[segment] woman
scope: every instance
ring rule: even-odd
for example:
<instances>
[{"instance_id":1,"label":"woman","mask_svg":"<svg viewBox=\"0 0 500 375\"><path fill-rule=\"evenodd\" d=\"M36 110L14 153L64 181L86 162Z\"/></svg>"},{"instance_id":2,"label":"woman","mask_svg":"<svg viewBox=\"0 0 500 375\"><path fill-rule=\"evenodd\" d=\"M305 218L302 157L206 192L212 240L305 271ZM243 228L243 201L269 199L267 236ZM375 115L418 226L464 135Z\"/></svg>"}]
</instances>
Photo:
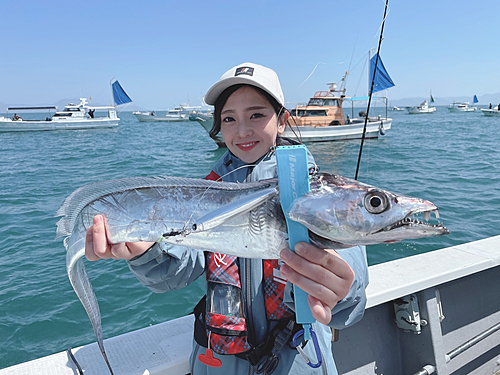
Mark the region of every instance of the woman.
<instances>
[{"instance_id":1,"label":"woman","mask_svg":"<svg viewBox=\"0 0 500 375\"><path fill-rule=\"evenodd\" d=\"M163 292L184 287L204 273L206 278L207 294L195 308L196 321L191 366L191 374L247 374L255 373L276 374L337 373L331 352L331 327L340 329L361 319L366 300L364 291L368 281L365 249L358 247L337 251L319 249L307 243L299 242L293 252L288 249L281 251L281 260L245 259L165 244L137 243L111 244L106 241L105 218L97 215L87 233L86 255L89 260L112 258L127 259L130 269L143 284L155 292ZM207 179L234 182L256 181L277 176L277 166L274 151L275 146L291 144L291 140L281 138L289 115L284 106L284 96L276 73L270 69L253 63L245 63L230 69L210 88L205 97L206 103L215 106L213 133L221 132L228 150L214 166ZM301 328L294 323L294 307L291 282L309 294L308 301L313 316L319 322L313 324L323 356L323 365L318 370L309 367L289 343L293 333ZM316 355L314 345L307 343L302 350L316 363ZM315 170L314 158L308 153L311 170Z\"/></svg>"}]
</instances>

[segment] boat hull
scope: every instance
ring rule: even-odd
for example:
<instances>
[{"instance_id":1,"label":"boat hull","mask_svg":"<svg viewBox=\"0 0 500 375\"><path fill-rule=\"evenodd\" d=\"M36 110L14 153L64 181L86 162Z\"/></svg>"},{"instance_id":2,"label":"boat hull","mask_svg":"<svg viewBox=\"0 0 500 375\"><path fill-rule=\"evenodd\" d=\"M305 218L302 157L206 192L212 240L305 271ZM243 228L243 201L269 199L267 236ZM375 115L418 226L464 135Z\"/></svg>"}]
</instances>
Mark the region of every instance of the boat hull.
<instances>
[{"instance_id":1,"label":"boat hull","mask_svg":"<svg viewBox=\"0 0 500 375\"><path fill-rule=\"evenodd\" d=\"M485 116L492 117L500 117L500 110L496 109L485 109L481 108L481 110Z\"/></svg>"},{"instance_id":2,"label":"boat hull","mask_svg":"<svg viewBox=\"0 0 500 375\"><path fill-rule=\"evenodd\" d=\"M32 120L14 121L8 118L0 118L0 132L12 132L35 131L67 130L80 130L87 129L110 128L117 127L119 123L120 118L111 119L107 118L103 119L85 119L76 121L64 120L56 121L52 120L44 121Z\"/></svg>"},{"instance_id":3,"label":"boat hull","mask_svg":"<svg viewBox=\"0 0 500 375\"><path fill-rule=\"evenodd\" d=\"M180 122L189 121L189 119L188 115L172 116L158 116L145 113L133 113L136 118L141 122Z\"/></svg>"},{"instance_id":4,"label":"boat hull","mask_svg":"<svg viewBox=\"0 0 500 375\"><path fill-rule=\"evenodd\" d=\"M311 126L292 126L296 134L288 127L283 134L283 136L293 138L296 136L304 142L316 142L339 141L355 139L362 139L364 124L364 119L352 119L350 124L317 127ZM377 138L387 130L391 129L392 119L388 118L386 119L376 120L367 122L365 137L367 139L372 139Z\"/></svg>"},{"instance_id":5,"label":"boat hull","mask_svg":"<svg viewBox=\"0 0 500 375\"><path fill-rule=\"evenodd\" d=\"M423 108L413 107L407 107L408 113L411 114L425 114L432 113L436 111L436 107Z\"/></svg>"},{"instance_id":6,"label":"boat hull","mask_svg":"<svg viewBox=\"0 0 500 375\"><path fill-rule=\"evenodd\" d=\"M459 108L448 107L448 110L453 113L460 112L471 112L475 111L475 107Z\"/></svg>"}]
</instances>

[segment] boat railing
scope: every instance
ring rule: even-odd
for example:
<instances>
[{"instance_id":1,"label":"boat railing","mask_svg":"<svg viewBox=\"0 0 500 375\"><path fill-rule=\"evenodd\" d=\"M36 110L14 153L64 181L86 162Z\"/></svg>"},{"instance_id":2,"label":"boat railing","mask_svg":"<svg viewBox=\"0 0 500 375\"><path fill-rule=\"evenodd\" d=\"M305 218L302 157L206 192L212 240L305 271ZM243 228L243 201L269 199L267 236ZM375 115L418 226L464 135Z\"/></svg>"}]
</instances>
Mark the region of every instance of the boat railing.
<instances>
[{"instance_id":1,"label":"boat railing","mask_svg":"<svg viewBox=\"0 0 500 375\"><path fill-rule=\"evenodd\" d=\"M344 97L344 102L350 102L351 104L351 115L353 119L354 117L354 103L364 101L369 102L367 101L371 98L367 97L346 97L345 99ZM385 119L388 119L388 98L386 97L372 97L371 100L374 101L383 101L385 104Z\"/></svg>"}]
</instances>

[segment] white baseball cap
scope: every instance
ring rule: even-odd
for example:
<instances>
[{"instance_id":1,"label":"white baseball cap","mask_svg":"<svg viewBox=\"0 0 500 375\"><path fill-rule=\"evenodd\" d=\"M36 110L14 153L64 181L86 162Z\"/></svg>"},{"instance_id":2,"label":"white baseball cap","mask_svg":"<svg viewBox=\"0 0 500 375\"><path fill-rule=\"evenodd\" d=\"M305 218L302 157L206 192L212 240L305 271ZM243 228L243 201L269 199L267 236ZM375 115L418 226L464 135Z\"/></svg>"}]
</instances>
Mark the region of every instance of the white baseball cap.
<instances>
[{"instance_id":1,"label":"white baseball cap","mask_svg":"<svg viewBox=\"0 0 500 375\"><path fill-rule=\"evenodd\" d=\"M252 63L243 63L232 68L222 75L218 82L213 85L207 92L204 99L208 105L214 105L221 93L226 89L231 86L239 84L245 84L255 86L261 88L277 100L278 103L284 106L284 97L278 76L274 71L266 67Z\"/></svg>"}]
</instances>

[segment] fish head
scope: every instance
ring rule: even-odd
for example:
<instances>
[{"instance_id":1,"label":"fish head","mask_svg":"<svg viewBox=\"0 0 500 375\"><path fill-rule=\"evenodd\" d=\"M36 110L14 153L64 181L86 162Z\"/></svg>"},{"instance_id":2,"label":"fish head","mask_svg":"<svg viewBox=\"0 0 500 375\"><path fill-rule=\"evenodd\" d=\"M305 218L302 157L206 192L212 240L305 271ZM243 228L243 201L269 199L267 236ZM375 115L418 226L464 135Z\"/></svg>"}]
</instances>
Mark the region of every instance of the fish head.
<instances>
[{"instance_id":1,"label":"fish head","mask_svg":"<svg viewBox=\"0 0 500 375\"><path fill-rule=\"evenodd\" d=\"M441 223L433 224L428 222L433 211L439 219L437 208L432 202L423 199L411 197L394 193L362 183L358 181L339 176L321 173L313 177L311 181L311 191L294 201L288 213L290 219L301 223L317 236L338 243L350 246L397 242L407 239L413 239L441 235L450 233ZM423 221L416 218L419 214L423 216Z\"/></svg>"}]
</instances>

